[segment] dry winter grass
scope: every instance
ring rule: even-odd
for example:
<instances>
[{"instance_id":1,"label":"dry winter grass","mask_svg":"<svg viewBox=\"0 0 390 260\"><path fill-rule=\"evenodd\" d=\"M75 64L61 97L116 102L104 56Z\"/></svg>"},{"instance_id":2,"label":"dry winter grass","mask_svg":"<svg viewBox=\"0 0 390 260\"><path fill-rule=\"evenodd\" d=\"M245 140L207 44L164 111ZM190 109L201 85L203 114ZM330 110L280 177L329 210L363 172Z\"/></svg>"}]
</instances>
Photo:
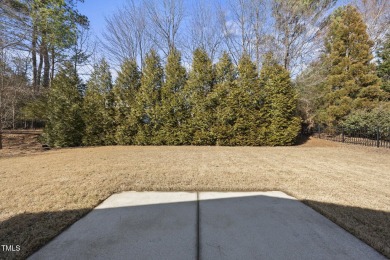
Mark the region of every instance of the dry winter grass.
<instances>
[{"instance_id":1,"label":"dry winter grass","mask_svg":"<svg viewBox=\"0 0 390 260\"><path fill-rule=\"evenodd\" d=\"M303 201L390 258L390 150L344 145L321 140L313 140L301 146L289 147L123 147L108 147L65 149L29 155L0 158L0 244L18 244L22 247L20 253L8 253L0 252L0 257L24 257L30 254L89 211L113 193L132 190L139 191L151 190L166 191L254 191L277 190L283 191Z\"/></svg>"}]
</instances>

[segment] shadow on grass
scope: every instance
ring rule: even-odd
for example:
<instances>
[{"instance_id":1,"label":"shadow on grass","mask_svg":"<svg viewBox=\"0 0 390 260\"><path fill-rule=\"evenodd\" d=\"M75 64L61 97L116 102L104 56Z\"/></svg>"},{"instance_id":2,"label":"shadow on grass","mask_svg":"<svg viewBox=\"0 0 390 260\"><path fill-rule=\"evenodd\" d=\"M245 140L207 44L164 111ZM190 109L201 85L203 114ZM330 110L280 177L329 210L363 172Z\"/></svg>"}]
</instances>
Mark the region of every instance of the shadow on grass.
<instances>
[{"instance_id":1,"label":"shadow on grass","mask_svg":"<svg viewBox=\"0 0 390 260\"><path fill-rule=\"evenodd\" d=\"M7 245L20 246L20 251L14 252L6 252L0 247L0 259L24 259L29 255L41 247L65 229L88 213L92 209L78 209L76 210L70 210L54 212L26 213L20 214L0 223L0 245Z\"/></svg>"},{"instance_id":2,"label":"shadow on grass","mask_svg":"<svg viewBox=\"0 0 390 260\"><path fill-rule=\"evenodd\" d=\"M257 195L237 196L231 193L223 197L207 199L200 194L201 202L191 201L96 209L79 221L91 209L83 209L54 212L26 213L18 215L0 223L0 245L20 245L20 252L5 252L0 249L0 259L24 259L40 248L73 223L77 222L34 255L35 259L49 259L55 257L59 259L81 259L126 257L130 259L139 258L147 259L154 256L163 259L195 259L198 253L199 259L237 259L250 258L299 259L328 258L381 259L380 255L340 228L302 203L293 199ZM307 200L303 202L318 211L386 256L390 258L390 212L385 212Z\"/></svg>"},{"instance_id":3,"label":"shadow on grass","mask_svg":"<svg viewBox=\"0 0 390 260\"><path fill-rule=\"evenodd\" d=\"M294 146L297 146L302 145L308 142L310 138L310 135L308 134L300 134L297 138L295 143Z\"/></svg>"}]
</instances>

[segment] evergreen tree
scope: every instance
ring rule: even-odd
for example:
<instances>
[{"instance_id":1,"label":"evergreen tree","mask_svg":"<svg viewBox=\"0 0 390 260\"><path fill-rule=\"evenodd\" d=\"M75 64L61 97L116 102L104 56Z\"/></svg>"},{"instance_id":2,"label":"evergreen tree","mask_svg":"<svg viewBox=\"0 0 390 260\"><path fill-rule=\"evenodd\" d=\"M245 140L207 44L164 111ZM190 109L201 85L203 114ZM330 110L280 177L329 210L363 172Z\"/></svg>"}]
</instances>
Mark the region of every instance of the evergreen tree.
<instances>
[{"instance_id":1,"label":"evergreen tree","mask_svg":"<svg viewBox=\"0 0 390 260\"><path fill-rule=\"evenodd\" d=\"M82 98L77 87L80 81L74 69L70 63L66 63L53 80L52 85L49 91L48 96L47 111L46 126L44 132L45 141L51 146L58 147L77 146L81 145L84 128L82 117Z\"/></svg>"},{"instance_id":2,"label":"evergreen tree","mask_svg":"<svg viewBox=\"0 0 390 260\"><path fill-rule=\"evenodd\" d=\"M138 68L137 64L135 60L126 60L122 65L117 77L115 87L114 85L115 105L115 122L117 123L117 127L115 136L117 144L125 145L128 144L134 144L134 137L137 132L137 119L132 117L132 111L136 106L136 96L138 91L140 87L140 82L141 74Z\"/></svg>"},{"instance_id":3,"label":"evergreen tree","mask_svg":"<svg viewBox=\"0 0 390 260\"><path fill-rule=\"evenodd\" d=\"M262 122L262 116L260 113L261 99L258 74L256 66L250 59L249 55L244 54L239 61L238 68L238 77L234 88L230 92L227 98L228 105L227 106L229 111L226 115L231 123L233 128L232 127L233 138L230 144L233 145L262 145L264 140L263 135L263 129L261 128Z\"/></svg>"},{"instance_id":4,"label":"evergreen tree","mask_svg":"<svg viewBox=\"0 0 390 260\"><path fill-rule=\"evenodd\" d=\"M232 89L236 88L235 81L237 77L236 69L229 55L225 51L217 64L216 63L215 70L215 86L212 92L208 97L208 102L213 110L210 114L212 118L213 124L211 129L211 133L216 137L216 145L231 145L230 141L234 138L233 133L232 116L232 112L229 106L228 97Z\"/></svg>"},{"instance_id":5,"label":"evergreen tree","mask_svg":"<svg viewBox=\"0 0 390 260\"><path fill-rule=\"evenodd\" d=\"M278 64L270 54L267 54L260 73L261 81L261 86L263 93L263 99L262 114L265 120L266 133L265 138L267 145L292 145L299 133L301 121L297 114L297 94L291 83L289 72L282 66Z\"/></svg>"},{"instance_id":6,"label":"evergreen tree","mask_svg":"<svg viewBox=\"0 0 390 260\"><path fill-rule=\"evenodd\" d=\"M103 58L98 65L96 64L89 80L87 83L87 89L84 100L84 111L83 116L86 127L83 142L86 145L96 145L113 144L115 139L114 108L113 104L114 102L112 88L112 77L107 63Z\"/></svg>"},{"instance_id":7,"label":"evergreen tree","mask_svg":"<svg viewBox=\"0 0 390 260\"><path fill-rule=\"evenodd\" d=\"M227 52L224 52L215 67L215 83L218 84L229 82L233 82L237 77L237 72L231 58Z\"/></svg>"},{"instance_id":8,"label":"evergreen tree","mask_svg":"<svg viewBox=\"0 0 390 260\"><path fill-rule=\"evenodd\" d=\"M185 68L181 64L181 55L179 51L172 49L167 59L167 63L165 69L165 74L166 80L161 90L161 106L159 110L161 114L161 120L162 124L158 136L159 142L161 143L170 145L175 144L181 144L185 142L185 136L182 130L182 125L185 119L185 111L183 95L183 88L185 85L187 76Z\"/></svg>"},{"instance_id":9,"label":"evergreen tree","mask_svg":"<svg viewBox=\"0 0 390 260\"><path fill-rule=\"evenodd\" d=\"M192 66L187 83L184 90L186 102L186 109L191 112L186 123L186 128L184 131L186 132L188 141L195 145L207 144L211 144L215 142L215 137L211 134L210 129L213 122L210 116L210 109L206 101L206 97L212 90L214 82L213 69L212 62L207 53L204 49L196 49L193 54L193 59Z\"/></svg>"},{"instance_id":10,"label":"evergreen tree","mask_svg":"<svg viewBox=\"0 0 390 260\"><path fill-rule=\"evenodd\" d=\"M132 116L134 118L139 122L135 140L135 144L143 145L148 144L161 144L158 140L157 134L161 126L161 121L159 117L160 113L158 109L161 107L161 89L163 82L164 73L160 58L156 52L153 50L145 57L145 65L142 73L140 90L138 91L136 99L137 103Z\"/></svg>"},{"instance_id":11,"label":"evergreen tree","mask_svg":"<svg viewBox=\"0 0 390 260\"><path fill-rule=\"evenodd\" d=\"M115 117L116 113L115 102L115 94L113 90L112 80L111 83L111 87L109 91L104 95L105 101L104 117L103 118L104 128L105 140L104 144L107 145L113 145L117 144L116 139L116 134L119 122L117 122ZM111 77L111 73L110 73L106 75ZM109 69L108 72L110 72Z\"/></svg>"},{"instance_id":12,"label":"evergreen tree","mask_svg":"<svg viewBox=\"0 0 390 260\"><path fill-rule=\"evenodd\" d=\"M328 93L324 106L327 116L327 124L333 125L350 113L351 110L362 107L372 107L374 101L380 100L383 96L383 92L380 88L381 83L375 72L375 65L371 63L373 57L371 53L371 48L373 44L366 31L366 27L359 12L352 6L348 6L337 9L332 17L325 43L326 52L325 60L329 70L326 85Z\"/></svg>"},{"instance_id":13,"label":"evergreen tree","mask_svg":"<svg viewBox=\"0 0 390 260\"><path fill-rule=\"evenodd\" d=\"M383 45L378 52L379 62L377 70L378 72L378 76L382 79L383 85L382 84L382 89L388 93L390 93L390 34L387 34L386 37L385 41Z\"/></svg>"}]
</instances>

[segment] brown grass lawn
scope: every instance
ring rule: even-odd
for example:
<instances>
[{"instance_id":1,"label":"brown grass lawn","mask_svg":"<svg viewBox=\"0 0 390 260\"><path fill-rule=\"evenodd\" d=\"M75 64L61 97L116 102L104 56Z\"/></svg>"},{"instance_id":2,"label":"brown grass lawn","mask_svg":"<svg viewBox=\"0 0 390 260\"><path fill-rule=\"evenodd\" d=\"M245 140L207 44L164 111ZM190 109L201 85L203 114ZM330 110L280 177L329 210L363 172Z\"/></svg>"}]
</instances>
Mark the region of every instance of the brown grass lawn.
<instances>
[{"instance_id":1,"label":"brown grass lawn","mask_svg":"<svg viewBox=\"0 0 390 260\"><path fill-rule=\"evenodd\" d=\"M155 147L124 146L66 149L28 155L9 157L3 152L0 164L0 244L18 244L22 247L19 253L5 253L0 251L0 258L23 258L32 253L113 193L124 191L255 191L278 190L286 192L309 205L370 245L386 256L390 258L390 150L339 144L322 140L314 139L300 146L288 147Z\"/></svg>"}]
</instances>

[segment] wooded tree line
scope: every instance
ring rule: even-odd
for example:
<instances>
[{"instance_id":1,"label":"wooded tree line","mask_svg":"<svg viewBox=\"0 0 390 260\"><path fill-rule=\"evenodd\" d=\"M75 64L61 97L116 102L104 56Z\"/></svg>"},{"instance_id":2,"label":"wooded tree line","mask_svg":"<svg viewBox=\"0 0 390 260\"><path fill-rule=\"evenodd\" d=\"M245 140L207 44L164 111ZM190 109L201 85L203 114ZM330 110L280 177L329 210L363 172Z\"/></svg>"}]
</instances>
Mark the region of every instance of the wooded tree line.
<instances>
[{"instance_id":1,"label":"wooded tree line","mask_svg":"<svg viewBox=\"0 0 390 260\"><path fill-rule=\"evenodd\" d=\"M78 0L49 0L45 1L31 0L2 0L0 4L0 74L1 78L0 85L0 149L1 147L1 131L5 128L21 127L23 121L24 126L33 125L34 121L43 119L45 112L44 95L48 90L59 67L66 61L72 62L75 70L86 62L89 55L89 51L86 45L88 25L89 26L88 18L80 14L76 7Z\"/></svg>"},{"instance_id":2,"label":"wooded tree line","mask_svg":"<svg viewBox=\"0 0 390 260\"><path fill-rule=\"evenodd\" d=\"M77 0L3 0L0 5L1 80L0 93L0 129L9 128L22 119L40 119L46 122L46 138L50 144L61 146L112 144L206 144L233 145L276 145L291 144L299 131L298 114L305 129L313 128L315 124L361 126L390 123L389 92L389 48L390 2L383 0L365 0L347 1L345 6L335 0L321 0L267 1L263 0L195 1L189 14L188 6L182 0L144 1L129 1L115 13L106 18L106 26L98 51L107 57L95 65L87 83L80 79L80 68L91 62L90 55L97 52L88 47L88 18L77 12ZM116 69L118 74L114 84L109 73Z\"/></svg>"},{"instance_id":3,"label":"wooded tree line","mask_svg":"<svg viewBox=\"0 0 390 260\"><path fill-rule=\"evenodd\" d=\"M276 62L272 55L268 55L259 75L255 64L248 55L243 55L236 67L227 53L223 54L219 61L214 65L204 49L195 49L193 56L193 62L188 74L182 64L180 52L174 49L169 53L165 68L155 50L146 54L144 67L142 74L135 60L128 60L123 63L114 85L108 63L104 60L95 65L84 96L77 88L78 78L71 66L66 66L58 73L48 94L48 114L44 137L50 145L61 146L131 144L144 145L288 145L293 143L300 130L300 119L297 115L297 94L291 83L289 72Z\"/></svg>"}]
</instances>

